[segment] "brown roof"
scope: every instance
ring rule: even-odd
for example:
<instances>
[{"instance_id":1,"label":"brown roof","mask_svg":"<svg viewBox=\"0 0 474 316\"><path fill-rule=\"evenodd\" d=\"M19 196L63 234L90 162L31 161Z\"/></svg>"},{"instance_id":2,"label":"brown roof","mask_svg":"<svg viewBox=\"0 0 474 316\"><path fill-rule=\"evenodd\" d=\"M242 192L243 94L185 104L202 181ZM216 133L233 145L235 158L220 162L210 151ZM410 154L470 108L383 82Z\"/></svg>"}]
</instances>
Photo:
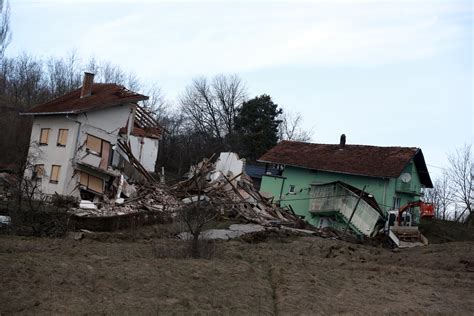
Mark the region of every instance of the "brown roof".
<instances>
[{"instance_id":1,"label":"brown roof","mask_svg":"<svg viewBox=\"0 0 474 316\"><path fill-rule=\"evenodd\" d=\"M414 159L420 178L422 184L428 187L433 187L431 182L421 149L412 147L385 147L361 145L345 145L342 147L338 144L321 144L286 141L282 141L263 155L259 160L260 162L273 163L305 168L309 169L376 177L398 177L409 162Z\"/></svg>"},{"instance_id":2,"label":"brown roof","mask_svg":"<svg viewBox=\"0 0 474 316\"><path fill-rule=\"evenodd\" d=\"M105 83L95 83L92 87L92 95L82 98L81 97L81 88L73 91L46 103L34 107L24 114L55 114L78 113L99 109L126 103L136 103L136 102L149 99L148 97L129 90L120 85Z\"/></svg>"}]
</instances>

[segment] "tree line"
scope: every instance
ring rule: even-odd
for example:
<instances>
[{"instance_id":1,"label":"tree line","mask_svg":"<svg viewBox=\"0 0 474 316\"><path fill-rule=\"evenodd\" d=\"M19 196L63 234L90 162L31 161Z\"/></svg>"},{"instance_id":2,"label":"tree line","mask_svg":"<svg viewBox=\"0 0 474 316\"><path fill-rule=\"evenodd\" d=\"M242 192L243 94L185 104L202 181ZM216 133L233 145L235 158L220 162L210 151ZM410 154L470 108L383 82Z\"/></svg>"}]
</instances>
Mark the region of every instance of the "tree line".
<instances>
[{"instance_id":1,"label":"tree line","mask_svg":"<svg viewBox=\"0 0 474 316\"><path fill-rule=\"evenodd\" d=\"M470 226L474 225L474 163L471 144L466 144L462 147L457 149L453 152L448 154L448 160L449 164L448 168L442 168L442 175L435 180L433 189L425 190L424 195L425 201L433 203L435 207L435 216L440 219L446 220L461 221L466 223Z\"/></svg>"}]
</instances>

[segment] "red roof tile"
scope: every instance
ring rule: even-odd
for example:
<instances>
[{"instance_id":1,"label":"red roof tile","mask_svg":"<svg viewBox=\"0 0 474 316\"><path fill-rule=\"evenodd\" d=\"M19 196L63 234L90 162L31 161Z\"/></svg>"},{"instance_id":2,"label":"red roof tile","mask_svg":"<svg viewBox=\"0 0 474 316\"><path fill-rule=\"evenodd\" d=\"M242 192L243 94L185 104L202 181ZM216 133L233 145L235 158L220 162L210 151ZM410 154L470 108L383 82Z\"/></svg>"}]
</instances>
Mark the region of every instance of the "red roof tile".
<instances>
[{"instance_id":1,"label":"red roof tile","mask_svg":"<svg viewBox=\"0 0 474 316\"><path fill-rule=\"evenodd\" d=\"M46 103L34 107L24 114L42 114L65 113L77 113L104 108L125 103L135 103L139 101L148 99L148 97L126 89L122 86L116 84L96 83L92 87L92 95L82 98L80 97L82 88L80 88Z\"/></svg>"},{"instance_id":2,"label":"red roof tile","mask_svg":"<svg viewBox=\"0 0 474 316\"><path fill-rule=\"evenodd\" d=\"M263 155L258 161L262 162L280 164L310 169L350 174L378 177L398 177L409 162L414 159L422 183L429 187L433 187L426 167L421 149L410 147L384 147L361 145L345 145L342 147L338 144L321 144L286 141L282 141Z\"/></svg>"}]
</instances>

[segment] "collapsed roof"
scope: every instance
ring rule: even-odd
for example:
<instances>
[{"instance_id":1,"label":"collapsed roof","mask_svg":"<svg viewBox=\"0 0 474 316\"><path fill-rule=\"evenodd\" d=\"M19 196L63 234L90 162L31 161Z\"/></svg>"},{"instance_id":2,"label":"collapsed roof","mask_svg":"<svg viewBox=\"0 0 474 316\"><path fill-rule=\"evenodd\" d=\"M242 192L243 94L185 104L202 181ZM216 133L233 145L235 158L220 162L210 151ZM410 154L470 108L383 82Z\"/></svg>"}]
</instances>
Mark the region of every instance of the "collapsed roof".
<instances>
[{"instance_id":1,"label":"collapsed roof","mask_svg":"<svg viewBox=\"0 0 474 316\"><path fill-rule=\"evenodd\" d=\"M402 172L407 165L413 159L419 175L421 184L429 188L433 187L421 149L413 147L387 147L360 145L320 144L290 141L282 141L260 157L259 162L278 164L317 170L374 177L391 178L399 177Z\"/></svg>"}]
</instances>

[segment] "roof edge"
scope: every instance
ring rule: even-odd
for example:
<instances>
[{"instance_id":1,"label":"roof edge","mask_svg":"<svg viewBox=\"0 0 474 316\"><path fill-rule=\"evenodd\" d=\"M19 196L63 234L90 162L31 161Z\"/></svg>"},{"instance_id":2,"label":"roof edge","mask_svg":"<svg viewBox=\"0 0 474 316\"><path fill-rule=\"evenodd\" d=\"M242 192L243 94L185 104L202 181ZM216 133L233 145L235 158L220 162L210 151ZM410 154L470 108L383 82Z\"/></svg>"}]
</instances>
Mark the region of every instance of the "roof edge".
<instances>
[{"instance_id":1,"label":"roof edge","mask_svg":"<svg viewBox=\"0 0 474 316\"><path fill-rule=\"evenodd\" d=\"M356 173L352 173L339 171L331 170L315 169L297 165L287 164L275 162L266 161L262 160L257 160L257 162L270 163L275 164L279 164L292 167L305 169L312 170L328 172L335 173L345 174L349 175L362 176L376 178L384 178L382 179L390 178L394 178L396 177L378 175L380 176L375 175L371 175Z\"/></svg>"}]
</instances>

